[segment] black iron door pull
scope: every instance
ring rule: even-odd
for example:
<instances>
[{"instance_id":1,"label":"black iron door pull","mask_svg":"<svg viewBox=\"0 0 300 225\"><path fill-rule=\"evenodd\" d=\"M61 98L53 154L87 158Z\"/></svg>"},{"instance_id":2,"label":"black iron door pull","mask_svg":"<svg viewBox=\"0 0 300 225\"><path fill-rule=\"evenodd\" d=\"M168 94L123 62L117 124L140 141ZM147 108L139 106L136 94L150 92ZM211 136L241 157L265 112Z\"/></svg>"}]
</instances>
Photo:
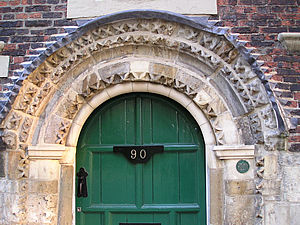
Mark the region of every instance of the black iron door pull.
<instances>
[{"instance_id":1,"label":"black iron door pull","mask_svg":"<svg viewBox=\"0 0 300 225\"><path fill-rule=\"evenodd\" d=\"M77 193L77 197L86 197L88 196L87 185L86 178L88 175L87 170L86 172L85 168L82 167L78 170L80 171L76 174L78 178Z\"/></svg>"}]
</instances>

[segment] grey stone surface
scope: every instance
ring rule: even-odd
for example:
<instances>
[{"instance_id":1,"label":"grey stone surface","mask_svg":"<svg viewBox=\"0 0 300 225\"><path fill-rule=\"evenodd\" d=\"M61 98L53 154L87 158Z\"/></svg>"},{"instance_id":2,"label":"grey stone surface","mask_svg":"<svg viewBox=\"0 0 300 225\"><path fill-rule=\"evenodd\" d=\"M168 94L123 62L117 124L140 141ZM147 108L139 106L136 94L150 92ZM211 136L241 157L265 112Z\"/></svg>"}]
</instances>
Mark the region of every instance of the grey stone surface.
<instances>
[{"instance_id":1,"label":"grey stone surface","mask_svg":"<svg viewBox=\"0 0 300 225\"><path fill-rule=\"evenodd\" d=\"M0 151L0 177L5 177L5 152Z\"/></svg>"},{"instance_id":2,"label":"grey stone surface","mask_svg":"<svg viewBox=\"0 0 300 225\"><path fill-rule=\"evenodd\" d=\"M210 198L211 209L210 214L210 224L217 225L222 225L223 223L223 213L224 197L221 193L225 192L224 191L223 184L223 169L210 169L210 181L212 185L209 187L211 188L210 192L213 193L218 193L220 194L211 195Z\"/></svg>"},{"instance_id":3,"label":"grey stone surface","mask_svg":"<svg viewBox=\"0 0 300 225\"><path fill-rule=\"evenodd\" d=\"M210 81L213 86L220 90L219 93L222 93L223 95L222 97L224 98L228 106L231 110L232 113L233 111L233 116L235 117L243 115L247 112L246 111L243 106L238 96L234 91L230 85L221 75L217 75L212 78L211 81Z\"/></svg>"},{"instance_id":4,"label":"grey stone surface","mask_svg":"<svg viewBox=\"0 0 300 225\"><path fill-rule=\"evenodd\" d=\"M67 165L62 165L61 169L61 173L60 194L62 197L59 202L58 219L58 224L69 225L73 224L72 223L72 204L73 194L72 196L73 190L72 191L73 184L73 166Z\"/></svg>"},{"instance_id":5,"label":"grey stone surface","mask_svg":"<svg viewBox=\"0 0 300 225\"><path fill-rule=\"evenodd\" d=\"M254 196L235 196L233 197L226 197L226 201L225 202L226 206L225 223L227 225L254 225L255 217L255 212L254 205L255 201Z\"/></svg>"}]
</instances>

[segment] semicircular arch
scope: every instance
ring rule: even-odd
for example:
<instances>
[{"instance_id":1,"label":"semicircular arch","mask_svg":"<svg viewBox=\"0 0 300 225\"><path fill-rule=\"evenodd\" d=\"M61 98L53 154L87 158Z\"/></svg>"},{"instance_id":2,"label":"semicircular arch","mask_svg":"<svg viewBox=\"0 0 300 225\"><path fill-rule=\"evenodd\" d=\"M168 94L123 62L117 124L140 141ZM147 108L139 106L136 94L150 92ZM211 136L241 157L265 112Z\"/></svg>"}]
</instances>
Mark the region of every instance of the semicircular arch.
<instances>
[{"instance_id":1,"label":"semicircular arch","mask_svg":"<svg viewBox=\"0 0 300 225\"><path fill-rule=\"evenodd\" d=\"M271 93L262 75L255 66L255 60L222 30L205 24L201 24L182 16L166 12L140 11L133 11L104 17L89 23L74 34L49 48L27 71L32 71L24 82L11 110L3 123L4 131L3 139L9 149L25 149L27 145L48 144L56 144L65 146L71 125L78 112L88 99L112 86L116 88L122 82L146 82L159 84L176 90L184 94L203 111L213 128L218 145L229 144L224 131L227 126L223 121L232 121L237 131L239 143L246 144L265 143L271 135L278 135L282 129L282 120L277 112L276 103L270 97ZM53 128L54 132L46 133Z\"/></svg>"}]
</instances>

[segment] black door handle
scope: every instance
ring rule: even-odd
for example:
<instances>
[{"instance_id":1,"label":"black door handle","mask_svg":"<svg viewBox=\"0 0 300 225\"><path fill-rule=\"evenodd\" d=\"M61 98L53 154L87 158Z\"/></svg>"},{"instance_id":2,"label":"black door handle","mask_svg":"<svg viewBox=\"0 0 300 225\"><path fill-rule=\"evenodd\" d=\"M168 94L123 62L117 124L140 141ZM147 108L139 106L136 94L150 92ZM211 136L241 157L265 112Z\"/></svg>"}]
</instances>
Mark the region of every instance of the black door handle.
<instances>
[{"instance_id":1,"label":"black door handle","mask_svg":"<svg viewBox=\"0 0 300 225\"><path fill-rule=\"evenodd\" d=\"M87 170L86 172L85 168L82 167L78 170L80 171L76 174L78 178L77 187L77 197L87 197L88 195L87 187L87 183L86 178L88 175Z\"/></svg>"}]
</instances>

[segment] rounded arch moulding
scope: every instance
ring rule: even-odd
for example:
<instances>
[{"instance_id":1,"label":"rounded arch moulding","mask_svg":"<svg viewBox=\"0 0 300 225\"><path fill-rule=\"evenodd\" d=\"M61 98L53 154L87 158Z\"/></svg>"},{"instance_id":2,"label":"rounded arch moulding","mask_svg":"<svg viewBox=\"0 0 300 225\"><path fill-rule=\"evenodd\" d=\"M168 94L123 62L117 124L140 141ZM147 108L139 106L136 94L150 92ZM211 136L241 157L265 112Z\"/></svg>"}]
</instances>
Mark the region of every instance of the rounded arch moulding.
<instances>
[{"instance_id":1,"label":"rounded arch moulding","mask_svg":"<svg viewBox=\"0 0 300 225\"><path fill-rule=\"evenodd\" d=\"M196 119L205 136L207 143L211 145L244 145L265 144L271 148L275 147L273 140L286 129L271 91L255 60L248 51L223 29L214 26L204 20L200 22L184 16L168 12L143 10L118 13L98 18L84 25L74 32L51 46L26 69L22 77L25 78L17 95L12 103L7 103L6 108L11 107L2 122L3 140L8 148L14 150L25 150L29 145L31 152L38 151L38 145L49 149L53 148L54 156L49 155L44 157L56 158L56 155L63 155L65 147L74 147L81 128L88 115L105 100L120 94L139 91L157 93L174 99L187 108Z\"/></svg>"}]
</instances>

